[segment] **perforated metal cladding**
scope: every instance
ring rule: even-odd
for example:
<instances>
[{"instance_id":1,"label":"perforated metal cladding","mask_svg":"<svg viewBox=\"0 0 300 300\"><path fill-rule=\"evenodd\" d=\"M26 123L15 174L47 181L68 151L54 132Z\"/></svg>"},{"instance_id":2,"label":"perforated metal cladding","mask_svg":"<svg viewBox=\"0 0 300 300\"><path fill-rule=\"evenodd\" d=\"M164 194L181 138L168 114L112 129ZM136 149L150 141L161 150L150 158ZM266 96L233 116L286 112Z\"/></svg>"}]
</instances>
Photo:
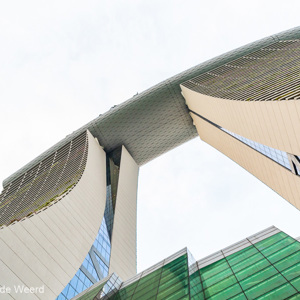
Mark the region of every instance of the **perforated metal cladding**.
<instances>
[{"instance_id":1,"label":"perforated metal cladding","mask_svg":"<svg viewBox=\"0 0 300 300\"><path fill-rule=\"evenodd\" d=\"M222 66L194 78L184 83L183 86L203 94L215 97L235 100L254 101L281 100L300 99L300 40L292 41L280 41L225 64Z\"/></svg>"},{"instance_id":2,"label":"perforated metal cladding","mask_svg":"<svg viewBox=\"0 0 300 300\"><path fill-rule=\"evenodd\" d=\"M300 39L300 26L282 33L268 37L229 52L187 70L135 96L105 113L71 134L5 180L2 185L6 186L12 181L55 151L71 140L80 133L88 129L96 137L107 153L123 144L128 150L138 165L142 165L160 155L197 136L196 130L188 113L184 98L182 97L179 85L183 82L219 67L234 60L281 40Z\"/></svg>"},{"instance_id":3,"label":"perforated metal cladding","mask_svg":"<svg viewBox=\"0 0 300 300\"><path fill-rule=\"evenodd\" d=\"M156 87L153 91L140 96L138 101L134 101L113 109L114 113L108 115L101 119L96 120L89 127L90 132L99 139L101 145L105 145L105 149L108 153L119 146L124 145L139 165L143 164L154 158L196 136L196 132L191 120L186 106L180 94L180 89L178 84L170 83L163 83L160 87Z\"/></svg>"},{"instance_id":4,"label":"perforated metal cladding","mask_svg":"<svg viewBox=\"0 0 300 300\"><path fill-rule=\"evenodd\" d=\"M23 218L41 210L62 197L74 187L80 178L84 170L87 158L88 142L86 131L46 158L27 172L12 182L5 188L0 196L0 226L4 225L8 225Z\"/></svg>"}]
</instances>

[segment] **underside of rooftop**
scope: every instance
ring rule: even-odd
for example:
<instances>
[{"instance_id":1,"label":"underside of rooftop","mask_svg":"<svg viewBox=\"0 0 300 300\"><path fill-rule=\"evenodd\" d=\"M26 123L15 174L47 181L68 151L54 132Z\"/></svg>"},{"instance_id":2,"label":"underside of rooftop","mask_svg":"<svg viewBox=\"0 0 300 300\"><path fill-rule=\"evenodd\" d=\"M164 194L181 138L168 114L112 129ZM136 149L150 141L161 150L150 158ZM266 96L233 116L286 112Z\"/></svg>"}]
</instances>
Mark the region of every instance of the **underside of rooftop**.
<instances>
[{"instance_id":1,"label":"underside of rooftop","mask_svg":"<svg viewBox=\"0 0 300 300\"><path fill-rule=\"evenodd\" d=\"M87 129L88 129L104 148L107 153L111 152L123 144L126 147L138 165L142 165L170 150L197 136L197 132L194 126L184 99L181 93L180 84L220 67L269 45L282 41L287 41L300 39L300 26L290 30L277 34L271 36L231 51L187 70L166 80L135 96L119 105L113 107L108 111L72 133L13 174L3 181L3 186L6 186L47 157L65 145Z\"/></svg>"}]
</instances>

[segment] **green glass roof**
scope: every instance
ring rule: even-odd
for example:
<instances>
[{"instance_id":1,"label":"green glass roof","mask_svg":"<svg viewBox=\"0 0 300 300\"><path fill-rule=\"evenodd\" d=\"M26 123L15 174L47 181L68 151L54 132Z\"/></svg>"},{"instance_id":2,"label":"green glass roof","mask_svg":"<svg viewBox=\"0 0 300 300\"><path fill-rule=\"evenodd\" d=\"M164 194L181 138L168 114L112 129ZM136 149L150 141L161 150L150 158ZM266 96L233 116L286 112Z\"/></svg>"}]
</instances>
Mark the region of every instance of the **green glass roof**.
<instances>
[{"instance_id":1,"label":"green glass roof","mask_svg":"<svg viewBox=\"0 0 300 300\"><path fill-rule=\"evenodd\" d=\"M300 293L300 243L286 234L272 227L220 251L221 255L217 253L194 263L190 261L187 248L181 251L125 282L118 288L111 288L109 293L96 297L89 290L90 297L81 299L109 299L118 300L137 299L141 300L152 299L221 299L299 299ZM203 266L203 262L213 258L218 258L213 262Z\"/></svg>"}]
</instances>

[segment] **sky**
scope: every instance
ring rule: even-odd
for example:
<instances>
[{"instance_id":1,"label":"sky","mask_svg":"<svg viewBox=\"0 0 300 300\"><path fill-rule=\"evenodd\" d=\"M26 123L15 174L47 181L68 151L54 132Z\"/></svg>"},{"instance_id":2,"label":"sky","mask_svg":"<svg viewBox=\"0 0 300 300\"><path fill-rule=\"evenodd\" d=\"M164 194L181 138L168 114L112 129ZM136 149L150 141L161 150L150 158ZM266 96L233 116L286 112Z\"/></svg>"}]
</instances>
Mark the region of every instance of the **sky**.
<instances>
[{"instance_id":1,"label":"sky","mask_svg":"<svg viewBox=\"0 0 300 300\"><path fill-rule=\"evenodd\" d=\"M4 179L51 146L101 113L169 77L216 56L248 43L299 25L300 1L279 1L181 1L146 0L86 1L20 1L2 1L0 5L0 120L1 136L0 159L0 181ZM259 231L274 225L294 237L300 236L300 212L253 176L213 148L197 138L165 154L140 168L138 195L137 240L137 268L141 271L179 250L187 246L197 260Z\"/></svg>"}]
</instances>

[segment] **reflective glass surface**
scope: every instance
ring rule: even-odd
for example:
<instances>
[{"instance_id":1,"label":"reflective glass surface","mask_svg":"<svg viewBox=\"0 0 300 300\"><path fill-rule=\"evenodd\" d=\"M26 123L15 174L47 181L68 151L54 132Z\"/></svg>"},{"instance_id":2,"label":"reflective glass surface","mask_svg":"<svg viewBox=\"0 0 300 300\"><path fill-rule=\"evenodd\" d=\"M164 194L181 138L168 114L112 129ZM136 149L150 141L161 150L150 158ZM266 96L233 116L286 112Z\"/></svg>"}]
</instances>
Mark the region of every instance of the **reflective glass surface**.
<instances>
[{"instance_id":1,"label":"reflective glass surface","mask_svg":"<svg viewBox=\"0 0 300 300\"><path fill-rule=\"evenodd\" d=\"M109 299L181 299L189 299L189 278L187 254L186 254L162 266L158 269L134 282L120 289L116 294L112 295Z\"/></svg>"},{"instance_id":2,"label":"reflective glass surface","mask_svg":"<svg viewBox=\"0 0 300 300\"><path fill-rule=\"evenodd\" d=\"M300 299L300 243L281 231L253 244L248 240L250 246L226 256L222 253L219 260L199 268L197 263L191 263L188 258L187 252L178 254L172 259L167 259L120 285L119 290L115 285L110 293L103 293L101 299L112 299L116 300L135 299L143 300L150 299L168 299L172 300L187 299L197 300L212 299L232 299L236 300L249 299ZM83 298L87 300L95 298Z\"/></svg>"},{"instance_id":3,"label":"reflective glass surface","mask_svg":"<svg viewBox=\"0 0 300 300\"><path fill-rule=\"evenodd\" d=\"M119 167L115 165L111 159L107 157L107 165L106 174L107 178L106 197L106 205L103 219L96 238L90 250L76 274L57 298L59 300L66 300L74 297L108 275L111 248L111 244L110 240L112 232L114 213L114 204L116 199L118 179L119 171Z\"/></svg>"},{"instance_id":4,"label":"reflective glass surface","mask_svg":"<svg viewBox=\"0 0 300 300\"><path fill-rule=\"evenodd\" d=\"M107 155L107 160L106 164L107 168L107 188L106 205L104 215L108 231L108 232L110 239L112 235L114 216L114 212L116 200L118 183L119 175L119 170L120 170L119 166L114 163L112 158L109 158Z\"/></svg>"},{"instance_id":5,"label":"reflective glass surface","mask_svg":"<svg viewBox=\"0 0 300 300\"><path fill-rule=\"evenodd\" d=\"M290 170L291 170L291 167L288 158L287 153L267 146L256 142L239 135L232 132L224 128L220 128L222 130L239 140L254 149L268 157L286 168Z\"/></svg>"},{"instance_id":6,"label":"reflective glass surface","mask_svg":"<svg viewBox=\"0 0 300 300\"><path fill-rule=\"evenodd\" d=\"M191 299L288 299L299 296L300 286L296 283L300 281L300 243L282 232L281 232L230 255L197 271L190 276L191 285Z\"/></svg>"},{"instance_id":7,"label":"reflective glass surface","mask_svg":"<svg viewBox=\"0 0 300 300\"><path fill-rule=\"evenodd\" d=\"M98 234L93 245L96 249L97 252L91 250L87 255L82 265L75 275L65 288L57 298L59 300L68 300L72 298L86 289L91 286L96 282L104 278L108 275L108 271L110 255L110 251L111 247L106 225L104 217L98 233ZM98 264L98 265L96 268L93 262L91 255L94 255ZM98 274L97 269L95 269L98 267L100 270L101 274Z\"/></svg>"}]
</instances>

